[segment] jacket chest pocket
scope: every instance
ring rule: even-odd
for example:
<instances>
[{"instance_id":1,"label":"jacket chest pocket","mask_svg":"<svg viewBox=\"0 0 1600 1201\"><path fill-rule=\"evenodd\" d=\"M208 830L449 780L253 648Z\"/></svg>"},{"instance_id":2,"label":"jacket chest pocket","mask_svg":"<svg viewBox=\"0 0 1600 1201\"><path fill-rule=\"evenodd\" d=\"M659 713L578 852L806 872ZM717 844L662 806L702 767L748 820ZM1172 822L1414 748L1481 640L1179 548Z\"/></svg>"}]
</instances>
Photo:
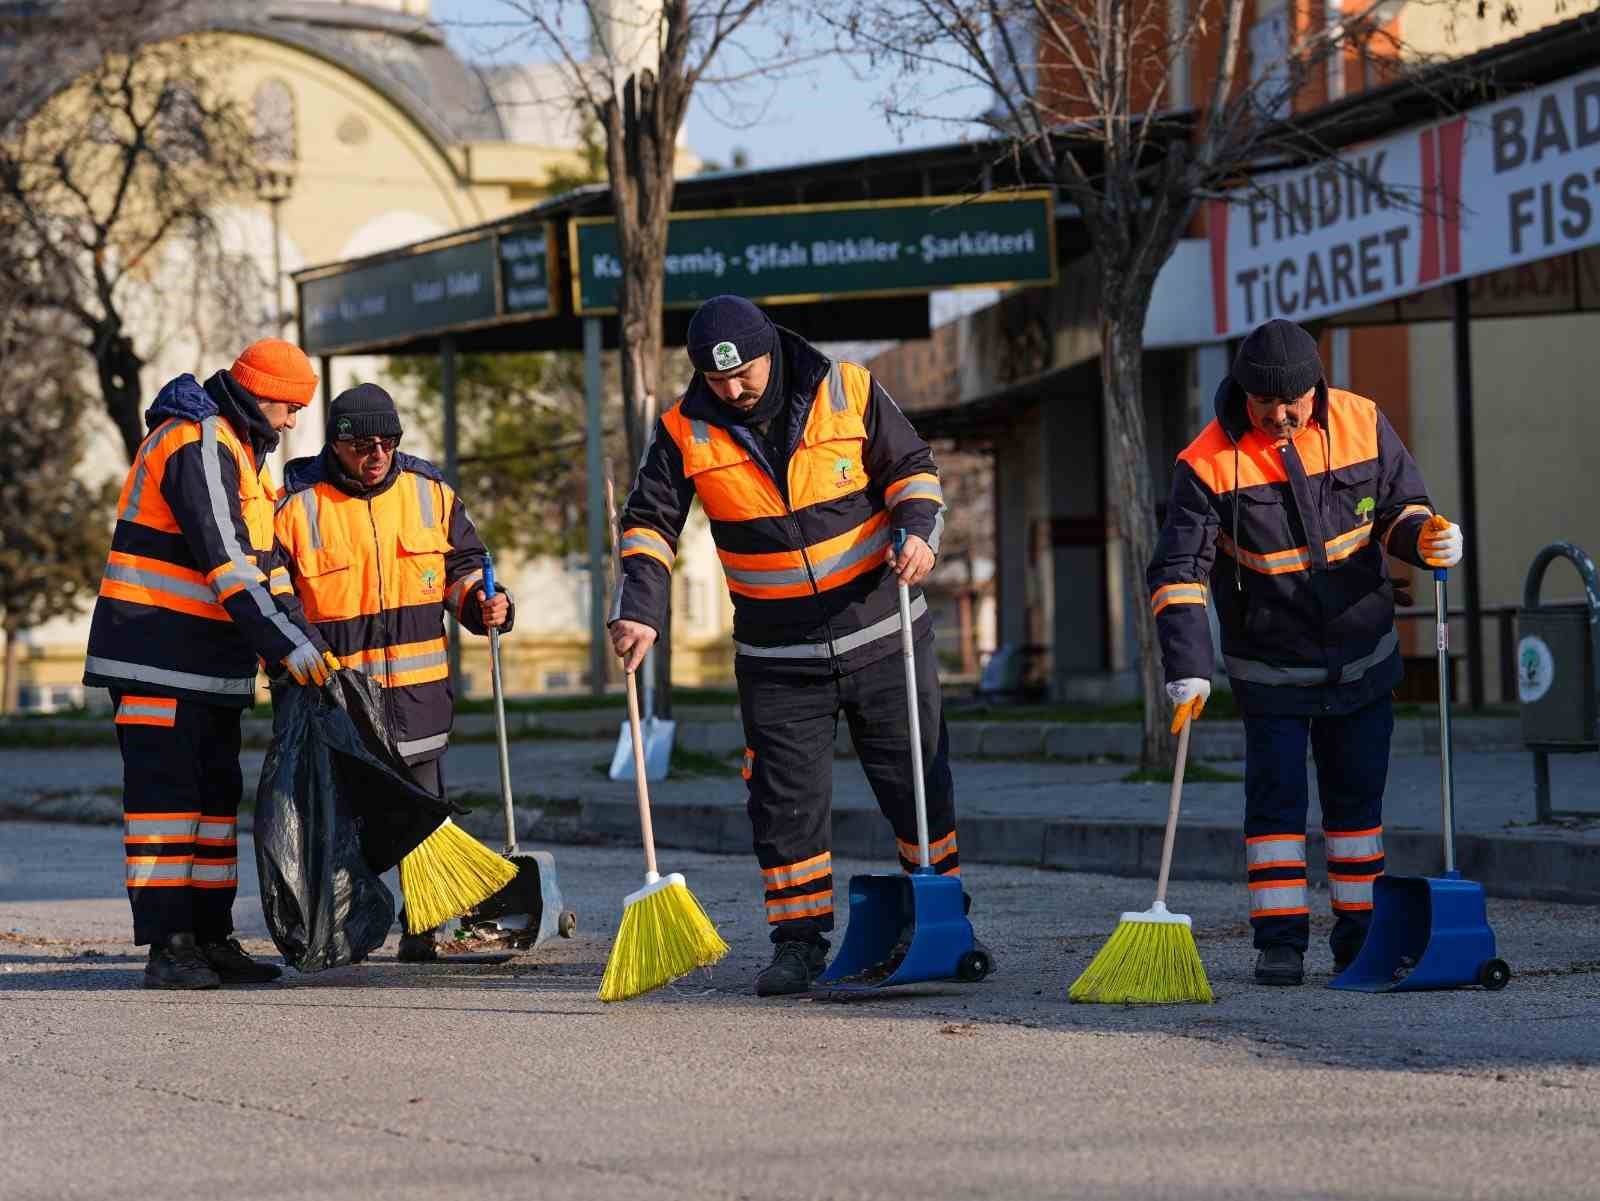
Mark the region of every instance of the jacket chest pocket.
<instances>
[{"instance_id":1,"label":"jacket chest pocket","mask_svg":"<svg viewBox=\"0 0 1600 1201\"><path fill-rule=\"evenodd\" d=\"M397 536L395 570L398 596L388 604L405 606L442 603L445 585L445 556L450 547L447 537L436 527L402 529Z\"/></svg>"},{"instance_id":2,"label":"jacket chest pocket","mask_svg":"<svg viewBox=\"0 0 1600 1201\"><path fill-rule=\"evenodd\" d=\"M806 440L791 458L789 469L790 502L796 510L863 491L868 483L864 462L866 432L860 416L852 411L829 413L829 419L808 431Z\"/></svg>"},{"instance_id":3,"label":"jacket chest pocket","mask_svg":"<svg viewBox=\"0 0 1600 1201\"><path fill-rule=\"evenodd\" d=\"M739 460L715 463L692 470L686 461L686 472L708 517L713 520L732 522L749 520L754 518L784 516L785 510L775 486L762 468L750 458Z\"/></svg>"},{"instance_id":4,"label":"jacket chest pocket","mask_svg":"<svg viewBox=\"0 0 1600 1201\"><path fill-rule=\"evenodd\" d=\"M332 545L316 549L304 551L295 557L296 591L310 621L319 622L349 619L361 615L363 590L361 576L347 547Z\"/></svg>"},{"instance_id":5,"label":"jacket chest pocket","mask_svg":"<svg viewBox=\"0 0 1600 1201\"><path fill-rule=\"evenodd\" d=\"M259 478L241 470L240 493L241 509L252 549L258 552L270 551L274 541L274 499L263 487Z\"/></svg>"},{"instance_id":6,"label":"jacket chest pocket","mask_svg":"<svg viewBox=\"0 0 1600 1201\"><path fill-rule=\"evenodd\" d=\"M1331 565L1350 558L1371 544L1376 512L1378 486L1377 465L1373 460L1332 471L1325 519L1328 524L1327 558Z\"/></svg>"}]
</instances>

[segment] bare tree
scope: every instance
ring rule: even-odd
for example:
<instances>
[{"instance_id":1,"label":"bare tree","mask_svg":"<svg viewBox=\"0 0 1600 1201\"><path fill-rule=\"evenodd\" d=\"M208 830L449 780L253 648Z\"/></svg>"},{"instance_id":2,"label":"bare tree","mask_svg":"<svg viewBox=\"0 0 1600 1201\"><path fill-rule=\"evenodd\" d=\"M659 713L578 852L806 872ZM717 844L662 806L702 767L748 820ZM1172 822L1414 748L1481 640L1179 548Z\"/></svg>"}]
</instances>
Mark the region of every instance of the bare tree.
<instances>
[{"instance_id":1,"label":"bare tree","mask_svg":"<svg viewBox=\"0 0 1600 1201\"><path fill-rule=\"evenodd\" d=\"M74 474L85 448L80 416L93 403L78 384L80 371L76 355L64 341L29 323L30 314L13 303L0 316L0 426L6 433L0 440L0 626L5 638L4 676L0 691L0 713L15 713L18 700L20 634L54 617L77 612L86 594L92 597L104 565L107 526L118 488L112 481L89 486Z\"/></svg>"},{"instance_id":2,"label":"bare tree","mask_svg":"<svg viewBox=\"0 0 1600 1201\"><path fill-rule=\"evenodd\" d=\"M1326 21L1292 33L1286 10L1281 42L1251 57L1244 49L1246 0L910 0L878 0L830 19L874 59L900 67L885 106L898 121L917 120L931 99L922 80L955 78L981 96L988 109L977 119L999 136L1003 156L1058 188L1063 200L1077 207L1097 266L1101 328L1101 371L1109 481L1108 540L1121 540L1127 570L1140 576L1129 595L1143 596L1142 572L1154 549L1156 508L1142 396L1143 329L1157 275L1208 198L1249 198L1238 186L1263 162L1333 159L1312 126L1293 114L1322 98L1328 70L1358 72L1368 79L1394 76L1405 61L1388 0L1350 0ZM1135 605L1144 698L1143 764L1172 761L1172 748L1154 618L1146 605Z\"/></svg>"},{"instance_id":3,"label":"bare tree","mask_svg":"<svg viewBox=\"0 0 1600 1201\"><path fill-rule=\"evenodd\" d=\"M583 122L603 132L605 163L615 217L622 275L619 288L622 391L630 460L637 462L656 417L657 397L674 393L661 378L666 245L680 134L695 89L708 86L731 98L730 120L752 120L761 110L761 88L806 58L790 25L799 12L762 0L500 0L507 19L487 24L509 34L498 50L556 58ZM750 39L759 32L770 43L763 52Z\"/></svg>"},{"instance_id":4,"label":"bare tree","mask_svg":"<svg viewBox=\"0 0 1600 1201\"><path fill-rule=\"evenodd\" d=\"M216 272L201 278L193 265L216 240L215 215L222 206L254 190L255 150L246 117L223 89L227 76L214 38L190 33L182 0L64 0L53 4L7 6L0 14L0 43L8 47L0 80L0 223L10 251L0 261L0 286L25 307L65 319L39 325L71 338L92 361L104 410L116 426L130 458L142 437L142 371L163 304L158 298L160 281L172 278L174 256L192 264L181 272L184 297L208 289Z\"/></svg>"}]
</instances>

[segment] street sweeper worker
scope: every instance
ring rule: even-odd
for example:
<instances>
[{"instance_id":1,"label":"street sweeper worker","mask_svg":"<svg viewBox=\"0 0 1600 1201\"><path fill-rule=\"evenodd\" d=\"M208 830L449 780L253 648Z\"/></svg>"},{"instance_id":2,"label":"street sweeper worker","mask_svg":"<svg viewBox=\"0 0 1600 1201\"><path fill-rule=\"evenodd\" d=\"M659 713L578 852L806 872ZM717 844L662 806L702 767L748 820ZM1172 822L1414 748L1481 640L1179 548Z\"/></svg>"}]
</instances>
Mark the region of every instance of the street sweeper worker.
<instances>
[{"instance_id":1,"label":"street sweeper worker","mask_svg":"<svg viewBox=\"0 0 1600 1201\"><path fill-rule=\"evenodd\" d=\"M136 944L151 947L142 983L151 988L198 989L274 980L281 969L250 960L233 937L232 907L237 887L236 815L244 784L239 762L241 713L256 696L257 660L300 681L322 681L337 664L323 643L269 585L275 487L264 461L315 391L317 377L301 349L273 338L247 346L230 368L203 383L185 373L166 383L145 416L149 433L138 448L120 496L111 547L91 622L83 683L110 689L124 770L125 862Z\"/></svg>"},{"instance_id":2,"label":"street sweeper worker","mask_svg":"<svg viewBox=\"0 0 1600 1201\"><path fill-rule=\"evenodd\" d=\"M485 548L458 495L431 462L397 450L404 432L393 397L377 384L362 383L337 395L328 408L324 450L288 463L275 523L281 571L314 628L346 668L368 673L381 685L398 748L415 782L436 795L444 795L442 763L454 719L444 618L448 612L473 634L510 630L515 616L510 596L498 582L492 599L482 589ZM402 933L398 958L405 963L437 959L434 931Z\"/></svg>"},{"instance_id":3,"label":"street sweeper worker","mask_svg":"<svg viewBox=\"0 0 1600 1201\"><path fill-rule=\"evenodd\" d=\"M1307 741L1317 768L1334 924L1329 941L1336 971L1359 953L1371 920L1373 881L1384 869L1382 805L1393 725L1391 693L1403 674L1385 556L1419 567L1454 567L1464 552L1460 528L1434 512L1416 463L1374 401L1327 385L1315 338L1295 323L1274 319L1250 333L1215 397L1215 418L1178 458L1168 511L1147 576L1162 649L1174 731L1200 714L1210 693L1214 663L1207 602L1217 611L1223 661L1246 731L1245 849L1258 984L1300 985L1309 932L1305 834L1308 804Z\"/></svg>"},{"instance_id":4,"label":"street sweeper worker","mask_svg":"<svg viewBox=\"0 0 1600 1201\"><path fill-rule=\"evenodd\" d=\"M723 295L704 302L691 319L685 341L695 373L683 397L659 419L620 519L622 571L611 615L611 640L627 671L636 669L668 620L671 579L681 529L696 496L707 514L734 605L735 667L747 744L743 770L775 956L755 982L759 996L804 992L824 967L834 912L830 844L833 744L841 712L875 795L896 836L901 863L908 871L919 862L896 578L910 584L932 866L941 874L959 872L952 782L927 602L918 587L934 565L942 527L943 497L931 451L883 388L863 366L832 360L742 297ZM909 535L898 555L891 547L896 528Z\"/></svg>"}]
</instances>

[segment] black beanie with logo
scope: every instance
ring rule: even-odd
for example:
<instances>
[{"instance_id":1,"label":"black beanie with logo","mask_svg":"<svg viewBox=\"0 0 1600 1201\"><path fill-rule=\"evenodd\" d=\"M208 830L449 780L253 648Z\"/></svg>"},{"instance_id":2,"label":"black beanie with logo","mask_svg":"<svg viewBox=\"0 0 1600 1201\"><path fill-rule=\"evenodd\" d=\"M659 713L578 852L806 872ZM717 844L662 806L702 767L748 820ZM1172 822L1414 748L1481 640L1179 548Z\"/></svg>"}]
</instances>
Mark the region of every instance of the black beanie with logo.
<instances>
[{"instance_id":1,"label":"black beanie with logo","mask_svg":"<svg viewBox=\"0 0 1600 1201\"><path fill-rule=\"evenodd\" d=\"M329 406L326 429L326 439L331 442L369 437L400 437L403 431L395 403L389 393L376 384L362 383L339 394Z\"/></svg>"}]
</instances>

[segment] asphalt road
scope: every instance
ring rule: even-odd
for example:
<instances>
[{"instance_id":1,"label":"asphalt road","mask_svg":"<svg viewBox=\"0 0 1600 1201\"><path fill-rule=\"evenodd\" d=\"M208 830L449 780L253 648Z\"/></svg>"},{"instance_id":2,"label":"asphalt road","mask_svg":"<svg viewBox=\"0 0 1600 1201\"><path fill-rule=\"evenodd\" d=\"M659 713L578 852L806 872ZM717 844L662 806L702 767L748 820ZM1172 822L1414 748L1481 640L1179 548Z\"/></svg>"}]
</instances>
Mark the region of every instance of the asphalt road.
<instances>
[{"instance_id":1,"label":"asphalt road","mask_svg":"<svg viewBox=\"0 0 1600 1201\"><path fill-rule=\"evenodd\" d=\"M563 889L580 915L580 936L495 967L397 965L392 940L373 962L271 986L206 994L153 993L136 987L143 956L129 946L116 829L0 822L0 1196L10 1201L87 1198L398 1198L1184 1198L1593 1198L1600 1153L1600 914L1586 908L1493 901L1489 913L1517 977L1505 991L1372 997L1325 990L1253 988L1241 887L1182 883L1171 901L1193 915L1217 1005L1155 1009L1068 1005L1063 992L1125 910L1149 903L1146 883L975 865L965 871L980 935L995 949L1000 970L982 985L924 985L854 1002L753 998L748 983L766 957L756 870L750 860L673 852L664 868L682 871L735 950L724 964L643 999L604 1007L593 998L623 895L639 883L638 853L624 848L556 848ZM235 914L247 939L264 934L255 900L242 895ZM1327 982L1326 950L1317 945L1312 986Z\"/></svg>"}]
</instances>

